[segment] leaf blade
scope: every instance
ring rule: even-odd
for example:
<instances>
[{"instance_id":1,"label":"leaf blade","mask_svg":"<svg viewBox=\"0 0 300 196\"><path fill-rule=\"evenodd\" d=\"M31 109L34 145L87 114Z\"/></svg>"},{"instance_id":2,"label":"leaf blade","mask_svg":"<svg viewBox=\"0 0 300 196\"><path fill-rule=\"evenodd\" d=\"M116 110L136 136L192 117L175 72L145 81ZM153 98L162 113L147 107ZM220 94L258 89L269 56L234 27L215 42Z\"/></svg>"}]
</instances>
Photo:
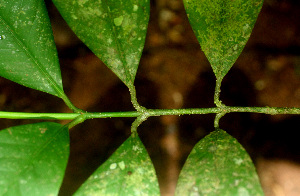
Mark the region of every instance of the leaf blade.
<instances>
[{"instance_id":1,"label":"leaf blade","mask_svg":"<svg viewBox=\"0 0 300 196\"><path fill-rule=\"evenodd\" d=\"M57 195L63 178L69 154L69 140L68 129L57 123L50 123L45 123L31 124L13 127L0 131L0 168L1 172L0 179L0 195L31 195L35 196L48 195Z\"/></svg>"},{"instance_id":2,"label":"leaf blade","mask_svg":"<svg viewBox=\"0 0 300 196\"><path fill-rule=\"evenodd\" d=\"M178 183L176 189L176 195L187 195L194 194L212 196L218 195L231 196L248 195L259 196L264 195L261 187L253 164L250 157L241 145L232 137L223 130L216 130L198 142L190 154L180 174Z\"/></svg>"},{"instance_id":3,"label":"leaf blade","mask_svg":"<svg viewBox=\"0 0 300 196\"><path fill-rule=\"evenodd\" d=\"M126 140L106 162L99 167L79 189L75 194L76 196L85 195L153 195L159 195L159 188L153 165L152 164L146 150L140 140L138 136L132 137L132 136Z\"/></svg>"},{"instance_id":4,"label":"leaf blade","mask_svg":"<svg viewBox=\"0 0 300 196\"><path fill-rule=\"evenodd\" d=\"M133 84L141 56L145 40L149 14L150 5L148 0L133 0L109 1L105 0L99 1L73 1L69 0L65 1L59 0L53 0L54 3L63 17L71 28L76 34L106 65L110 69L129 87Z\"/></svg>"},{"instance_id":5,"label":"leaf blade","mask_svg":"<svg viewBox=\"0 0 300 196\"><path fill-rule=\"evenodd\" d=\"M191 25L203 51L208 59L217 78L223 79L233 65L245 46L249 38L259 13L262 6L263 0L199 0L184 0L185 8Z\"/></svg>"},{"instance_id":6,"label":"leaf blade","mask_svg":"<svg viewBox=\"0 0 300 196\"><path fill-rule=\"evenodd\" d=\"M51 94L60 97L63 93L62 81L58 59L51 28L44 1L40 0L29 0L25 2L21 1L12 1L0 0L0 33L1 37L0 42L0 54L1 58L0 65L0 76L25 86Z\"/></svg>"}]
</instances>

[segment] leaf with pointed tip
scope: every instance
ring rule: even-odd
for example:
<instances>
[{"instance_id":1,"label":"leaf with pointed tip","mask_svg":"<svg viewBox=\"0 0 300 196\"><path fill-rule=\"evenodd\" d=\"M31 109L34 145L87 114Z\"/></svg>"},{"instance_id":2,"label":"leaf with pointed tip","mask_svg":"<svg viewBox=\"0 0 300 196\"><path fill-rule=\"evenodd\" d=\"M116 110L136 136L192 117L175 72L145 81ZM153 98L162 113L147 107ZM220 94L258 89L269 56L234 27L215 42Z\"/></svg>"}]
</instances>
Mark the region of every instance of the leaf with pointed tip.
<instances>
[{"instance_id":1,"label":"leaf with pointed tip","mask_svg":"<svg viewBox=\"0 0 300 196\"><path fill-rule=\"evenodd\" d=\"M118 77L129 87L133 84L144 45L149 17L149 0L105 0L93 1L84 0L80 1L68 0L53 0L54 3L63 17L71 28L76 34Z\"/></svg>"},{"instance_id":2,"label":"leaf with pointed tip","mask_svg":"<svg viewBox=\"0 0 300 196\"><path fill-rule=\"evenodd\" d=\"M61 125L56 123L45 122L45 123L30 124L8 128L0 131L0 169L1 173L0 178L0 195L11 195L15 196L22 195L38 196L57 195L62 182L69 154L69 136L67 127Z\"/></svg>"},{"instance_id":3,"label":"leaf with pointed tip","mask_svg":"<svg viewBox=\"0 0 300 196\"><path fill-rule=\"evenodd\" d=\"M262 6L263 0L184 0L185 8L191 25L203 51L208 59L218 80L222 80L238 58L250 36L258 15Z\"/></svg>"},{"instance_id":4,"label":"leaf with pointed tip","mask_svg":"<svg viewBox=\"0 0 300 196\"><path fill-rule=\"evenodd\" d=\"M53 38L52 31L45 4L43 0L28 0L24 1L0 0L0 76L25 86L38 90L60 97L63 93L61 74L56 50Z\"/></svg>"},{"instance_id":5,"label":"leaf with pointed tip","mask_svg":"<svg viewBox=\"0 0 300 196\"><path fill-rule=\"evenodd\" d=\"M218 195L227 196L238 196L243 195L260 196L264 195L254 166L249 156L242 146L238 142L237 140L222 130L216 130L197 143L190 154L180 174L176 190L176 195L180 196L183 195L199 195L214 196Z\"/></svg>"},{"instance_id":6,"label":"leaf with pointed tip","mask_svg":"<svg viewBox=\"0 0 300 196\"><path fill-rule=\"evenodd\" d=\"M75 196L96 195L108 195L112 196L127 195L159 195L159 187L154 168L149 157L147 152L143 145L138 136L133 137L131 136L122 144L106 162L99 167L79 189L75 194Z\"/></svg>"}]
</instances>

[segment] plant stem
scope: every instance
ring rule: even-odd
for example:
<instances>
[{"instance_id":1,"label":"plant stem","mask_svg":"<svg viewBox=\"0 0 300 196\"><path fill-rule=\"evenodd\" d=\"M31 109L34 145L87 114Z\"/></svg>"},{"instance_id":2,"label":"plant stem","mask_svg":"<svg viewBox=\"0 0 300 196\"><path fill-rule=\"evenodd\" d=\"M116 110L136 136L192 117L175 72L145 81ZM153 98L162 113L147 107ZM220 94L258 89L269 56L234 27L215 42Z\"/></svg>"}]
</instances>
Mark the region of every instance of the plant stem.
<instances>
[{"instance_id":1,"label":"plant stem","mask_svg":"<svg viewBox=\"0 0 300 196\"><path fill-rule=\"evenodd\" d=\"M85 121L86 119L86 115L82 114L84 115L80 115L77 117L72 121L65 126L69 127L67 128L70 129L78 124L79 124Z\"/></svg>"},{"instance_id":2,"label":"plant stem","mask_svg":"<svg viewBox=\"0 0 300 196\"><path fill-rule=\"evenodd\" d=\"M65 94L65 93L62 92L60 95L61 97L65 103L73 112L78 113L83 113L84 111L74 106L73 104Z\"/></svg>"},{"instance_id":3,"label":"plant stem","mask_svg":"<svg viewBox=\"0 0 300 196\"><path fill-rule=\"evenodd\" d=\"M227 113L225 112L220 112L222 113L217 113L214 121L214 126L215 128L219 128L219 122L222 117Z\"/></svg>"},{"instance_id":4,"label":"plant stem","mask_svg":"<svg viewBox=\"0 0 300 196\"><path fill-rule=\"evenodd\" d=\"M11 119L35 119L54 120L72 120L81 115L77 113L34 113L16 112L10 112L0 111L0 118Z\"/></svg>"},{"instance_id":5,"label":"plant stem","mask_svg":"<svg viewBox=\"0 0 300 196\"><path fill-rule=\"evenodd\" d=\"M137 111L142 113L145 112L146 108L140 105L137 100L136 94L136 90L134 85L133 83L129 85L128 86L130 92L131 100L131 101L134 107Z\"/></svg>"},{"instance_id":6,"label":"plant stem","mask_svg":"<svg viewBox=\"0 0 300 196\"><path fill-rule=\"evenodd\" d=\"M131 134L133 137L137 136L137 129L140 124L146 120L148 119L146 118L150 117L146 114L147 115L142 115L138 116L134 122L132 123L131 130Z\"/></svg>"},{"instance_id":7,"label":"plant stem","mask_svg":"<svg viewBox=\"0 0 300 196\"><path fill-rule=\"evenodd\" d=\"M214 102L217 107L223 107L222 101L220 100L221 84L223 78L221 77L217 77L216 82L215 91L214 98Z\"/></svg>"},{"instance_id":8,"label":"plant stem","mask_svg":"<svg viewBox=\"0 0 300 196\"><path fill-rule=\"evenodd\" d=\"M243 107L225 106L221 108L216 107L212 108L200 108L178 109L147 109L142 113L135 111L113 112L91 113L87 112L82 114L74 113L34 113L14 112L10 112L0 111L0 118L9 119L32 119L55 120L72 120L84 114L86 119L101 118L127 117L138 117L142 115L146 115L148 117L152 116L173 115L209 114L216 113L246 112L255 113L261 113L274 115L279 114L300 114L300 108L293 108L271 107Z\"/></svg>"}]
</instances>

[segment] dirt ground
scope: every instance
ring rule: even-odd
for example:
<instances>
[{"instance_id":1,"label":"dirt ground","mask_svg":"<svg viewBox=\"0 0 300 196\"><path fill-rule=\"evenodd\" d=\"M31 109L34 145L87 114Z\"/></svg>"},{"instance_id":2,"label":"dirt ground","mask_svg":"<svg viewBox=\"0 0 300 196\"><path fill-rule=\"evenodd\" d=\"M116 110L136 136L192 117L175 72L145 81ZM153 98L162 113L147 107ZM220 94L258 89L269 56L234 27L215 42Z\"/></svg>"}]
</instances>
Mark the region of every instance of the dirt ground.
<instances>
[{"instance_id":1,"label":"dirt ground","mask_svg":"<svg viewBox=\"0 0 300 196\"><path fill-rule=\"evenodd\" d=\"M135 82L139 104L149 108L167 108L214 107L213 100L215 78L211 68L197 41L187 20L182 1L178 0L151 0L151 14L146 43ZM300 107L300 2L296 0L266 0L251 36L243 52L224 80L222 87L221 98L226 105L241 106ZM300 145L298 139L300 116L294 115L270 115L246 113L228 114L220 120L220 127L238 139L249 153L256 165L266 196L300 196ZM65 91L75 105L83 110L100 112L109 111L124 111L133 110L128 90L121 82L70 30L51 3L47 1L60 61ZM151 117L139 127L139 134L149 153L157 172L162 195L173 195L180 169L193 146L213 129L214 115L191 115L189 116L175 116ZM89 120L70 130L71 142L71 152L65 178L60 192L60 196L71 195L89 175L111 155L114 151L130 134L130 126L134 119L127 118ZM62 101L50 95L26 88L0 77L0 110L5 111L34 112L69 112ZM0 119L0 129L11 126L36 122L27 120L8 120Z\"/></svg>"}]
</instances>

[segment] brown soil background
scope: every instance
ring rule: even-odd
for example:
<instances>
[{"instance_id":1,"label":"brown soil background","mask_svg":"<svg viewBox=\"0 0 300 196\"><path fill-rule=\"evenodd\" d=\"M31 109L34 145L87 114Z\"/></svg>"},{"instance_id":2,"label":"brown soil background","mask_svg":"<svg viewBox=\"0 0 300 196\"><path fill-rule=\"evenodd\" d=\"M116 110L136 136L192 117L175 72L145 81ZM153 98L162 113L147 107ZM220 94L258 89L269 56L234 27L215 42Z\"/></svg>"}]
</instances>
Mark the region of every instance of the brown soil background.
<instances>
[{"instance_id":1,"label":"brown soil background","mask_svg":"<svg viewBox=\"0 0 300 196\"><path fill-rule=\"evenodd\" d=\"M148 108L167 108L214 107L213 98L215 78L208 62L200 48L189 24L181 0L151 0L151 14L146 43L135 82L139 103ZM249 41L235 64L223 81L221 98L226 105L241 106L300 107L300 2L296 0L266 0ZM266 196L293 196L300 195L300 146L298 137L300 116L294 115L270 115L246 113L228 114L221 119L220 127L238 139L249 153L256 165ZM109 111L126 111L133 110L128 91L116 76L96 57L88 49L72 32L65 23L49 0L47 3L60 59L65 91L75 105L83 110L100 112ZM191 115L189 116L175 116L151 117L139 127L139 133L149 153L157 172L162 195L173 195L180 169L193 146L213 129L214 115ZM71 144L71 152L65 178L60 192L60 196L71 195L89 175L111 155L114 151L130 134L130 126L134 119L127 118L89 120L70 130ZM26 88L0 77L0 110L5 111L34 112L70 112L60 100L47 94ZM0 119L0 129L17 125L30 123L39 121Z\"/></svg>"}]
</instances>

